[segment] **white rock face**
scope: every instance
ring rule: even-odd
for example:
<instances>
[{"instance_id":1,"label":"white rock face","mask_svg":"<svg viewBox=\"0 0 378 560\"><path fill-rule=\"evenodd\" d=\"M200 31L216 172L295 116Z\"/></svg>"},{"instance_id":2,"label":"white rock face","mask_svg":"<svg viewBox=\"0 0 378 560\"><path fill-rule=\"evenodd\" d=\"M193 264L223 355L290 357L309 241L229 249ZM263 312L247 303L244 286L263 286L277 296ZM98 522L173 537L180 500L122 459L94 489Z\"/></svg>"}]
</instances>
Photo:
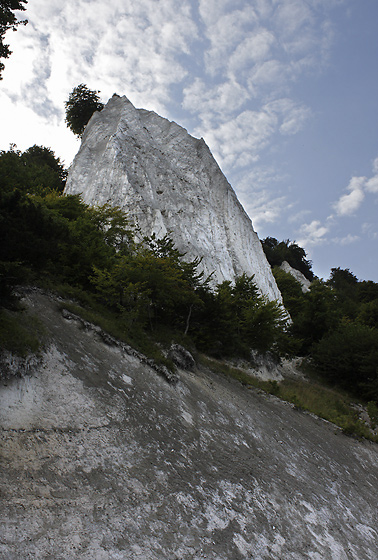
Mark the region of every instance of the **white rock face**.
<instances>
[{"instance_id":1,"label":"white rock face","mask_svg":"<svg viewBox=\"0 0 378 560\"><path fill-rule=\"evenodd\" d=\"M203 258L202 265L207 275L213 272L214 281L232 280L244 272L255 277L255 281L261 292L271 300L281 300L281 296L251 221L238 200L235 193L218 166L205 142L190 136L184 128L159 116L153 112L135 108L127 98L114 95L101 112L93 115L85 130L80 149L71 167L66 188L66 194L81 194L85 203L92 205L101 205L108 203L119 206L125 210L144 235L155 233L160 238L168 232L179 250L186 253L187 260L198 256Z\"/></svg>"},{"instance_id":2,"label":"white rock face","mask_svg":"<svg viewBox=\"0 0 378 560\"><path fill-rule=\"evenodd\" d=\"M299 271L295 269L286 261L285 261L281 264L280 268L285 272L290 274L294 277L296 281L300 283L302 288L302 292L305 293L309 291L310 290L311 282Z\"/></svg>"}]
</instances>

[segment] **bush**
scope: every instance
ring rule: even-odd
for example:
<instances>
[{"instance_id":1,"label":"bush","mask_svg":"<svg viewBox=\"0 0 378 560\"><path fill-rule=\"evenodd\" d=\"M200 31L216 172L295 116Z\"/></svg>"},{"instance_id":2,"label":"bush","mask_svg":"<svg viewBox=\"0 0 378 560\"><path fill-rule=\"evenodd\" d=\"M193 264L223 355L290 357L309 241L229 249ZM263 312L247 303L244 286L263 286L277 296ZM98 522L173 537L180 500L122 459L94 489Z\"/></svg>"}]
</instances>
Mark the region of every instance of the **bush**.
<instances>
[{"instance_id":1,"label":"bush","mask_svg":"<svg viewBox=\"0 0 378 560\"><path fill-rule=\"evenodd\" d=\"M340 325L338 329L324 336L318 343L314 345L311 353L314 363L320 372L326 379L334 382L360 396L367 399L378 400L378 330L356 323Z\"/></svg>"}]
</instances>

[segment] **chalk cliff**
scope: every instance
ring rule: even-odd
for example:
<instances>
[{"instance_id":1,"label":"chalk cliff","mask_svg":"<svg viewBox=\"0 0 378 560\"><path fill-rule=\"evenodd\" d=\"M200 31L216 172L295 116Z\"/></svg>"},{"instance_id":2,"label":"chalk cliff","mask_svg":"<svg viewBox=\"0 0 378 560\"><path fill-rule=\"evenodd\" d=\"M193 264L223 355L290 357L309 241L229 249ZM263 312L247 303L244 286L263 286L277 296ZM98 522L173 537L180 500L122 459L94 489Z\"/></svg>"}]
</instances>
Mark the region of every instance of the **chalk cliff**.
<instances>
[{"instance_id":1,"label":"chalk cliff","mask_svg":"<svg viewBox=\"0 0 378 560\"><path fill-rule=\"evenodd\" d=\"M160 238L169 233L180 251L185 252L188 260L199 256L203 258L202 265L207 274L213 273L214 281L232 280L243 272L255 276L255 280L261 292L271 300L276 299L281 301L281 296L250 219L244 210L231 186L223 174L203 139L197 139L189 135L185 129L153 112L135 108L127 98L114 95L101 112L93 115L85 130L80 149L70 169L65 193L70 194L81 194L86 203L92 205L110 203L125 209L144 235L157 234Z\"/></svg>"}]
</instances>

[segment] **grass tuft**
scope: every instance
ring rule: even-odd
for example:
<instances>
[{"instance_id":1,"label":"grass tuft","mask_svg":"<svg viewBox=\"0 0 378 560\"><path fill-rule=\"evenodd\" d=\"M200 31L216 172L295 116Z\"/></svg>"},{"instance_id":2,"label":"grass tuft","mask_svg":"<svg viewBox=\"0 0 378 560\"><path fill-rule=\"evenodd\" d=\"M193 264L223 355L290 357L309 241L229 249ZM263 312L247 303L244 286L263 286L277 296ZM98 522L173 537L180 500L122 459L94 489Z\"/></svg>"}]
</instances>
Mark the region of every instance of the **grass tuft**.
<instances>
[{"instance_id":1,"label":"grass tuft","mask_svg":"<svg viewBox=\"0 0 378 560\"><path fill-rule=\"evenodd\" d=\"M41 350L45 336L45 330L38 318L31 315L24 310L14 311L0 309L0 349L8 351L20 357L25 357L29 354L36 354Z\"/></svg>"},{"instance_id":2,"label":"grass tuft","mask_svg":"<svg viewBox=\"0 0 378 560\"><path fill-rule=\"evenodd\" d=\"M368 439L378 443L378 436L374 435L365 423L360 420L356 411L355 402L345 393L310 380L302 380L286 379L280 382L274 381L264 381L252 376L242 369L233 367L208 357L201 356L201 363L213 371L232 378L247 386L256 388L278 397L283 400L294 404L296 408L309 412L334 424L342 429L345 434L355 437ZM378 407L373 403L368 403L368 410L370 417L378 419Z\"/></svg>"}]
</instances>

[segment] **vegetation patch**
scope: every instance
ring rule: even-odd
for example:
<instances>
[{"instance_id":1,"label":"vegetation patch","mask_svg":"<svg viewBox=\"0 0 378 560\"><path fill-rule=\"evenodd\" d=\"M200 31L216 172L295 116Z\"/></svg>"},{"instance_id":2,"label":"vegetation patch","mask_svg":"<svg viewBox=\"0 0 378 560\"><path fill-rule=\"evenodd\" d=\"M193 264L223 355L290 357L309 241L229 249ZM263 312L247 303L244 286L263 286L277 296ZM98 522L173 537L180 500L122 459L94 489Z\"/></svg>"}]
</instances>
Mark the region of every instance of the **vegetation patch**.
<instances>
[{"instance_id":1,"label":"vegetation patch","mask_svg":"<svg viewBox=\"0 0 378 560\"><path fill-rule=\"evenodd\" d=\"M46 337L46 333L42 324L38 318L31 315L25 311L12 311L4 309L0 309L0 349L10 352L20 357L25 357L29 354L37 354L41 349Z\"/></svg>"},{"instance_id":2,"label":"vegetation patch","mask_svg":"<svg viewBox=\"0 0 378 560\"><path fill-rule=\"evenodd\" d=\"M222 362L202 355L200 359L201 363L212 371L234 379L246 386L258 389L293 404L298 409L311 413L332 423L341 428L345 434L361 438L365 438L378 443L378 438L360 418L356 409L356 401L343 391L334 388L330 388L320 383L304 379L285 379L280 382L274 381L263 381L241 369L230 366ZM378 408L372 401L368 406L368 411L378 422Z\"/></svg>"},{"instance_id":3,"label":"vegetation patch","mask_svg":"<svg viewBox=\"0 0 378 560\"><path fill-rule=\"evenodd\" d=\"M100 305L86 294L82 294L85 301L85 307L76 302L65 301L60 303L60 308L68 311L79 317L85 321L99 327L105 332L119 341L127 344L131 346L148 358L154 361L157 366L162 365L166 367L171 371L175 371L175 366L171 360L167 358L158 341L154 339L143 330L136 328L132 331L125 327L122 317L116 315ZM81 293L77 290L71 290L66 287L60 287L59 292L67 297L68 293L75 293L76 297L80 299ZM88 307L88 300L91 300L91 307Z\"/></svg>"}]
</instances>

